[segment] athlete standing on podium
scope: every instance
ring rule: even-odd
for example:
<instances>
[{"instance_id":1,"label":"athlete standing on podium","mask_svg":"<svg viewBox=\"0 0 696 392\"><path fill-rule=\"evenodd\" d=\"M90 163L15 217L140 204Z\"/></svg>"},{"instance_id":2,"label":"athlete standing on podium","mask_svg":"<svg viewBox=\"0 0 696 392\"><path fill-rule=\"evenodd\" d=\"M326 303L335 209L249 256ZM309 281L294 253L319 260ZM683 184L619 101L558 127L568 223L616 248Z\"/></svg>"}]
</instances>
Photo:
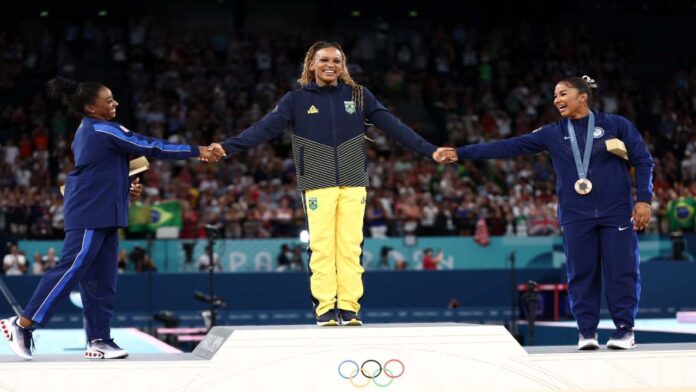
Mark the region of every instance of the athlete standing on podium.
<instances>
[{"instance_id":1,"label":"athlete standing on podium","mask_svg":"<svg viewBox=\"0 0 696 392\"><path fill-rule=\"evenodd\" d=\"M118 104L107 87L95 82L75 82L59 77L48 82L49 96L60 100L83 117L71 146L75 160L75 169L67 176L64 199L65 238L60 262L43 276L22 314L0 321L0 326L12 350L25 361L32 359L33 340L32 333L35 325L46 326L58 306L66 299L73 288L79 284L83 305L88 343L84 357L98 359L124 358L129 354L114 342L110 335L110 324L116 292L117 271L118 228L127 226L129 193L133 186L135 195L139 193L139 184L130 185L128 175L130 154L166 159L186 159L197 157L205 161L216 161L225 154L221 149L171 143L132 132L114 121Z\"/></svg>"},{"instance_id":2,"label":"athlete standing on podium","mask_svg":"<svg viewBox=\"0 0 696 392\"><path fill-rule=\"evenodd\" d=\"M289 126L293 129L292 141L297 177L297 188L301 192L308 223L310 286L316 321L319 326L362 325L360 314L360 301L363 295L362 267L363 223L368 186L367 163L364 142L365 121L369 120L401 144L422 155L433 158L437 148L399 120L380 103L368 89L356 83L350 76L345 55L339 43L315 42L305 54L302 76L297 80L302 87L283 96L275 108L258 122L238 135L212 146L222 146L228 154L244 151L280 135Z\"/></svg>"},{"instance_id":3,"label":"athlete standing on podium","mask_svg":"<svg viewBox=\"0 0 696 392\"><path fill-rule=\"evenodd\" d=\"M558 122L546 125L524 136L488 143L458 147L455 152L443 151L440 158L469 160L503 158L534 154L546 151L550 152L556 175L556 190L559 200L558 213L563 233L571 309L578 324L579 334L578 348L582 350L599 348L597 329L600 318L600 300L602 272L604 273L607 303L616 328L606 347L617 349L630 349L636 345L632 329L637 312L640 293L639 257L636 230L644 229L650 218L650 204L652 197L652 176L653 160L635 126L624 117L590 110L591 89L596 87L594 80L585 76L564 78L555 87L554 104L563 118ZM635 169L636 201L633 200L629 168L624 160L606 150L605 141L616 137L623 141L628 151L629 162Z\"/></svg>"}]
</instances>

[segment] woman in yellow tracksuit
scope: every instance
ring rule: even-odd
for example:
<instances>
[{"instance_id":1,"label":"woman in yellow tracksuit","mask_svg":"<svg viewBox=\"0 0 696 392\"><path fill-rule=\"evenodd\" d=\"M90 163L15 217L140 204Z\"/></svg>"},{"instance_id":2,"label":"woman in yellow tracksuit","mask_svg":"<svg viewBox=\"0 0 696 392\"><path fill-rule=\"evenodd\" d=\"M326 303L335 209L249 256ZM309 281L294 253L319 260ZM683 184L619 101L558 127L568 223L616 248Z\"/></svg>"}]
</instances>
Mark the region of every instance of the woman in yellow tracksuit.
<instances>
[{"instance_id":1,"label":"woman in yellow tracksuit","mask_svg":"<svg viewBox=\"0 0 696 392\"><path fill-rule=\"evenodd\" d=\"M293 132L292 140L298 189L302 194L309 230L309 256L310 284L317 324L321 326L340 325L362 325L359 301L363 295L362 268L363 222L366 203L367 165L364 142L364 122L368 120L407 147L426 156L435 158L437 148L425 140L395 117L377 100L369 90L353 81L346 67L345 54L338 43L318 42L310 47L305 57L302 75L298 80L301 89L289 92L280 100L275 108L258 122L236 136L227 139L220 144L228 154L244 151L274 138L290 126Z\"/></svg>"}]
</instances>

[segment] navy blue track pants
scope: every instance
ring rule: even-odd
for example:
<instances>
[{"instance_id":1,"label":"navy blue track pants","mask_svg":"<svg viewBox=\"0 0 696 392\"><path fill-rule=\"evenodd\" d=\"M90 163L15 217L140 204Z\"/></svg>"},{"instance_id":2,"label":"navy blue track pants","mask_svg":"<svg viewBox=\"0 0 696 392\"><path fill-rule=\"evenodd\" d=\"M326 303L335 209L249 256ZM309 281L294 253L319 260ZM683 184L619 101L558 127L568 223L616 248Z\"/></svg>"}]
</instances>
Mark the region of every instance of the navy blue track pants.
<instances>
[{"instance_id":1,"label":"navy blue track pants","mask_svg":"<svg viewBox=\"0 0 696 392\"><path fill-rule=\"evenodd\" d=\"M567 272L571 310L578 324L579 331L591 333L596 331L600 318L601 283L603 272L605 283L606 299L611 316L616 327L625 326L633 327L638 308L640 289L639 255L636 234L630 217L607 217L580 221L563 225L564 249L567 262Z\"/></svg>"},{"instance_id":2,"label":"navy blue track pants","mask_svg":"<svg viewBox=\"0 0 696 392\"><path fill-rule=\"evenodd\" d=\"M88 340L110 338L110 322L112 318L116 292L117 272L118 233L117 228L107 228L103 229L83 229L66 231L60 262L43 276L22 314L26 318L30 319L43 327L48 323L58 306L65 301L71 291L79 284L86 324L86 332Z\"/></svg>"}]
</instances>

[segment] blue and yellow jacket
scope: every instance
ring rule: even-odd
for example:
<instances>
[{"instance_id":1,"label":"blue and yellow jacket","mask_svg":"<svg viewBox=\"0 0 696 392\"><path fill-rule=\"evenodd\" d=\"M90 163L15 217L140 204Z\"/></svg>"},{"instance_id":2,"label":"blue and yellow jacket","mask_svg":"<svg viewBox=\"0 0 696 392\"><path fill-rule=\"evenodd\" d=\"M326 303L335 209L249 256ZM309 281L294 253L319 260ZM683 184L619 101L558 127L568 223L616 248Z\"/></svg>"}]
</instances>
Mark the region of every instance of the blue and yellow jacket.
<instances>
[{"instance_id":1,"label":"blue and yellow jacket","mask_svg":"<svg viewBox=\"0 0 696 392\"><path fill-rule=\"evenodd\" d=\"M130 155L143 155L154 158L177 159L186 159L200 155L198 147L194 146L168 143L162 140L141 135L130 131L116 122L111 122L85 117L80 124L71 147L75 158L75 169L67 176L64 197L64 214L65 230L106 228L107 227L125 227L128 223L128 211L130 182L128 176Z\"/></svg>"},{"instance_id":2,"label":"blue and yellow jacket","mask_svg":"<svg viewBox=\"0 0 696 392\"><path fill-rule=\"evenodd\" d=\"M299 191L338 186L368 186L367 161L364 143L365 120L369 121L395 139L401 144L420 154L430 157L436 148L390 113L374 96L368 89L364 88L363 103L355 102L352 97L353 88L341 82L336 86L319 87L313 82L300 89L287 93L278 103L274 110L259 121L236 136L227 139L221 143L228 155L249 149L280 135L289 125L293 130L292 140L298 187Z\"/></svg>"},{"instance_id":3,"label":"blue and yellow jacket","mask_svg":"<svg viewBox=\"0 0 696 392\"><path fill-rule=\"evenodd\" d=\"M605 140L617 138L623 141L628 151L629 162L635 170L636 201L651 203L652 195L652 178L653 160L644 143L639 132L632 123L622 116L592 111L595 115L592 149L587 177L593 184L591 192L586 195L579 195L573 187L579 177L573 156L567 127L568 119L563 119L555 123L546 125L528 134L518 137L488 143L472 145L456 148L459 159L479 159L504 158L534 154L545 151L550 153L556 176L556 190L559 200L558 212L560 224L564 224L586 219L614 216L631 216L633 208L632 184L628 166L623 159L607 151ZM572 121L581 154L585 151L585 147L589 115L581 119Z\"/></svg>"}]
</instances>

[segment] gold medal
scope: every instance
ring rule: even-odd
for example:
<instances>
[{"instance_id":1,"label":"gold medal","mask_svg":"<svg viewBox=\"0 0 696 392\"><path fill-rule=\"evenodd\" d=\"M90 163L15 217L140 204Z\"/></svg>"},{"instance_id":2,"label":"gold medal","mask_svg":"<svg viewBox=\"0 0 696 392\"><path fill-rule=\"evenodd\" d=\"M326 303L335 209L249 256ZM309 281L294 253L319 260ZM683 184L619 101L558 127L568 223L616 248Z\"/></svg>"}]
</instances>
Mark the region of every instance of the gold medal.
<instances>
[{"instance_id":1,"label":"gold medal","mask_svg":"<svg viewBox=\"0 0 696 392\"><path fill-rule=\"evenodd\" d=\"M579 179L575 182L574 187L577 193L581 195L585 195L589 193L592 189L592 184L589 180L585 178L580 178L582 179Z\"/></svg>"}]
</instances>

